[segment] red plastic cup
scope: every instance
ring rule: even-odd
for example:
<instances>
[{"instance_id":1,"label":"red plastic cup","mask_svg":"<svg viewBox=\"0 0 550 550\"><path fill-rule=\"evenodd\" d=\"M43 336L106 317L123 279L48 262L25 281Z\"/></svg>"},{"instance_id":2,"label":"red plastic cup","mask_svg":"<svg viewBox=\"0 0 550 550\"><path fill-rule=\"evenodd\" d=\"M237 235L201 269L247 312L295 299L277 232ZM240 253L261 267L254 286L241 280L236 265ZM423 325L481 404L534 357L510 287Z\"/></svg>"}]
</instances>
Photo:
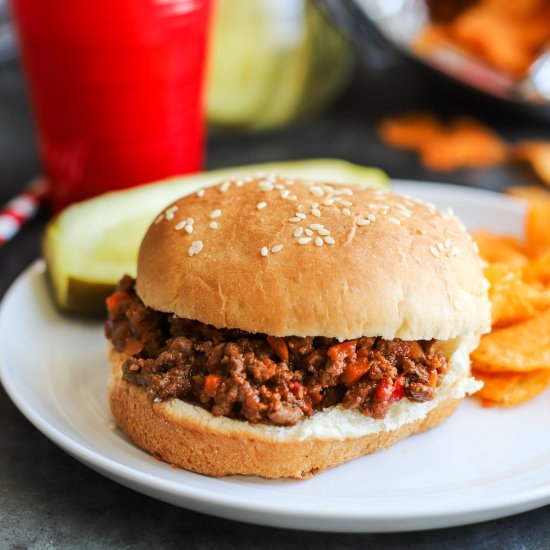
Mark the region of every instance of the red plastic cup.
<instances>
[{"instance_id":1,"label":"red plastic cup","mask_svg":"<svg viewBox=\"0 0 550 550\"><path fill-rule=\"evenodd\" d=\"M174 175L198 171L202 168L204 147L203 84L205 69L207 33L211 0L10 0L17 25L45 174L50 182L50 200L55 211L70 203L110 190L128 187Z\"/></svg>"}]
</instances>

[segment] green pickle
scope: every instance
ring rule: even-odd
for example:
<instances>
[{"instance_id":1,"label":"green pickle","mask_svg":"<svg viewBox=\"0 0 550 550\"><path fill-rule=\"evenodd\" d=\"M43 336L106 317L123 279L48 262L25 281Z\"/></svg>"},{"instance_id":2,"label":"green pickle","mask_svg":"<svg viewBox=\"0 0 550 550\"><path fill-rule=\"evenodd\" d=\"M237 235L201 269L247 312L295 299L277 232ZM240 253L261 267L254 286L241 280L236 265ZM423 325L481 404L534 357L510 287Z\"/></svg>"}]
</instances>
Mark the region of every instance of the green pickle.
<instances>
[{"instance_id":1,"label":"green pickle","mask_svg":"<svg viewBox=\"0 0 550 550\"><path fill-rule=\"evenodd\" d=\"M161 210L179 197L193 192L204 186L212 185L232 175L244 176L253 174L259 171L285 173L291 176L337 183L345 183L377 188L389 187L389 179L380 169L364 167L340 160L328 159L313 159L309 160L262 164L216 170L189 176L176 177L159 182L130 189L107 193L98 197L72 205L60 213L47 227L43 241L43 250L56 303L62 311L83 314L102 314L105 310L104 300L124 273L135 276L138 250L146 230Z\"/></svg>"},{"instance_id":2,"label":"green pickle","mask_svg":"<svg viewBox=\"0 0 550 550\"><path fill-rule=\"evenodd\" d=\"M313 0L218 0L214 15L207 83L206 106L210 129L225 131L256 131L279 127L321 111L333 100L349 81L354 64L354 56L351 46Z\"/></svg>"}]
</instances>

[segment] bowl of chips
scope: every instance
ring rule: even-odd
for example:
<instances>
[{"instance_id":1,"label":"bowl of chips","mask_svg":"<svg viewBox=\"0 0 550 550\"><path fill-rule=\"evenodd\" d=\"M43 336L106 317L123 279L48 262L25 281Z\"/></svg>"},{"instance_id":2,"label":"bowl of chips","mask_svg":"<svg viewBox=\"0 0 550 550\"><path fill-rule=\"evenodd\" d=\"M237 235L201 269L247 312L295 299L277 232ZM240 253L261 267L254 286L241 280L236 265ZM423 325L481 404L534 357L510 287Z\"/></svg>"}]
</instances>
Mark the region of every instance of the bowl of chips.
<instances>
[{"instance_id":1,"label":"bowl of chips","mask_svg":"<svg viewBox=\"0 0 550 550\"><path fill-rule=\"evenodd\" d=\"M387 48L400 51L453 78L502 99L527 104L550 104L550 0L402 0L398 2L383 0L320 0L325 7L355 41L363 55L370 61L374 58L387 57L387 52L381 53L380 41L384 41Z\"/></svg>"}]
</instances>

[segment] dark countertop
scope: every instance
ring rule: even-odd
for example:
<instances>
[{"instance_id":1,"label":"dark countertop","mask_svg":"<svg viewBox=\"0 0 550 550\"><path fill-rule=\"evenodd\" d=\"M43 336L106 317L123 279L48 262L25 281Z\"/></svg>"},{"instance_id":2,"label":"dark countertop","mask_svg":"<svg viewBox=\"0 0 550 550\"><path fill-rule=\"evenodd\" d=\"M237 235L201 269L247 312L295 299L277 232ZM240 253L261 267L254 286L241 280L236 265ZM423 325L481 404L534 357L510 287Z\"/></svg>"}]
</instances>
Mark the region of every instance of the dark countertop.
<instances>
[{"instance_id":1,"label":"dark countertop","mask_svg":"<svg viewBox=\"0 0 550 550\"><path fill-rule=\"evenodd\" d=\"M471 526L406 534L367 535L323 534L258 527L210 517L162 503L114 483L84 466L56 447L23 417L0 387L0 548L81 548L172 547L183 546L197 548L347 548L357 547L417 549L431 547L443 550L465 548L499 549L503 548L550 549L550 506L524 514ZM453 85L412 63L405 64L381 74L360 73L346 94L330 112L319 118L280 132L257 136L211 138L208 148L208 167L286 159L329 156L382 167L395 177L453 182L499 190L532 178L505 167L487 171L472 171L438 175L423 170L413 155L398 153L382 146L375 138L374 124L382 115L413 109L429 108L443 115L467 113L482 118L510 140L550 137L550 124L529 113L499 103ZM0 67L0 204L4 202L31 177L37 173L38 166L29 115L18 68L13 64ZM40 254L40 236L47 217L43 211L16 237L0 249L0 297L23 268Z\"/></svg>"}]
</instances>

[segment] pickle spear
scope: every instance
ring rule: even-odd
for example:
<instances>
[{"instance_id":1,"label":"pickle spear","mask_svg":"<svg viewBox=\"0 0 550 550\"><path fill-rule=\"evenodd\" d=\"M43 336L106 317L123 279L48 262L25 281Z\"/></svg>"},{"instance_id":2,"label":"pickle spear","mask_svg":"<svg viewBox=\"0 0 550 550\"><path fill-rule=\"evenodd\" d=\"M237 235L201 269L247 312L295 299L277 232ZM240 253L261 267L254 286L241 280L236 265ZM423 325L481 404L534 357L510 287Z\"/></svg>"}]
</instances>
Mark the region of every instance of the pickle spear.
<instances>
[{"instance_id":1,"label":"pickle spear","mask_svg":"<svg viewBox=\"0 0 550 550\"><path fill-rule=\"evenodd\" d=\"M204 186L215 184L227 177L253 174L259 171L282 173L297 177L380 188L388 187L389 183L387 176L379 169L359 166L342 160L324 159L261 164L221 169L188 176L177 177L138 187L109 193L69 206L51 221L46 230L43 241L43 250L56 304L63 311L81 314L99 314L104 312L104 299L111 291L122 275L126 273L135 276L137 255L141 241L147 229L159 212L171 202Z\"/></svg>"}]
</instances>

